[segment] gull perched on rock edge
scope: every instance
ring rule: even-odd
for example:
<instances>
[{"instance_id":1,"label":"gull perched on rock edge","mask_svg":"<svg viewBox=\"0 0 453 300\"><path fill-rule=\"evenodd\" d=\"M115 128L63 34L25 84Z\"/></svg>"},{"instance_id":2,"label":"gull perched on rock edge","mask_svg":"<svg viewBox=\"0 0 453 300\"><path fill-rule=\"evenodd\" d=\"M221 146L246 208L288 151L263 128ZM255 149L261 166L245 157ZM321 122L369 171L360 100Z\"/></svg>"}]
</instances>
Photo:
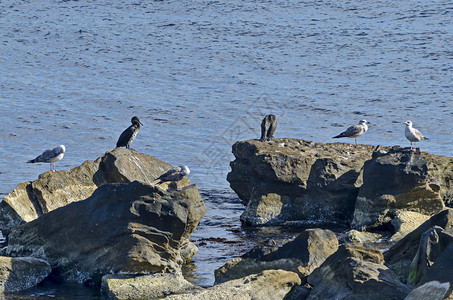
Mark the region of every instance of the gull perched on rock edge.
<instances>
[{"instance_id":1,"label":"gull perched on rock edge","mask_svg":"<svg viewBox=\"0 0 453 300\"><path fill-rule=\"evenodd\" d=\"M130 145L132 142L136 137L140 129L140 126L143 126L138 117L134 116L131 120L132 125L131 125L126 129L123 131L119 138L117 142L116 147L125 147L130 150Z\"/></svg>"},{"instance_id":2,"label":"gull perched on rock edge","mask_svg":"<svg viewBox=\"0 0 453 300\"><path fill-rule=\"evenodd\" d=\"M179 191L178 185L178 181L182 180L184 176L186 176L190 174L190 169L186 166L185 165L181 166L175 167L171 169L157 178L158 179L155 179L160 181L156 184L161 184L165 182L171 181L172 182L176 182L177 191L178 189Z\"/></svg>"},{"instance_id":3,"label":"gull perched on rock edge","mask_svg":"<svg viewBox=\"0 0 453 300\"><path fill-rule=\"evenodd\" d=\"M40 155L34 159L27 161L27 163L36 163L41 162L46 163L50 163L50 171L51 171L55 172L55 163L59 161L63 158L65 151L66 150L64 145L59 145L59 146L53 149L49 149L45 151Z\"/></svg>"},{"instance_id":4,"label":"gull perched on rock edge","mask_svg":"<svg viewBox=\"0 0 453 300\"><path fill-rule=\"evenodd\" d=\"M406 138L410 141L410 149L413 150L412 143L414 143L414 147L415 147L415 143L420 141L423 140L428 140L428 138L423 136L420 131L412 127L412 122L409 120L408 120L402 124L406 124L405 133Z\"/></svg>"},{"instance_id":5,"label":"gull perched on rock edge","mask_svg":"<svg viewBox=\"0 0 453 300\"><path fill-rule=\"evenodd\" d=\"M357 137L358 137L364 134L368 129L368 128L367 124L371 123L363 119L359 121L359 124L355 125L353 125L348 128L343 132L338 135L333 137L334 138L340 138L344 137L353 138L355 139L355 145L357 145Z\"/></svg>"}]
</instances>

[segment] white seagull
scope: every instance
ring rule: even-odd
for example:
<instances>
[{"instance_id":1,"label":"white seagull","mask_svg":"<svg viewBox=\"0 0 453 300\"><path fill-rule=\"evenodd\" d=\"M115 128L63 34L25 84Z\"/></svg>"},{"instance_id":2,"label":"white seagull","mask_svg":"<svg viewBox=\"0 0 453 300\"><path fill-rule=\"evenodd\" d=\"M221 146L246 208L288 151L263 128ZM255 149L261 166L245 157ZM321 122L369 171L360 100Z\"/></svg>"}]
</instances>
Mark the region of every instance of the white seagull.
<instances>
[{"instance_id":1,"label":"white seagull","mask_svg":"<svg viewBox=\"0 0 453 300\"><path fill-rule=\"evenodd\" d=\"M179 191L179 189L177 183L178 181L182 180L184 176L186 176L190 174L190 169L186 166L185 165L181 166L175 167L171 169L157 178L156 180L159 180L158 184L162 184L162 183L170 181L172 182L176 182L176 186Z\"/></svg>"},{"instance_id":2,"label":"white seagull","mask_svg":"<svg viewBox=\"0 0 453 300\"><path fill-rule=\"evenodd\" d=\"M405 135L406 137L410 142L410 149L413 150L412 143L414 143L414 147L415 147L415 143L420 141L423 140L428 140L428 138L423 136L421 132L418 130L412 127L412 122L409 120L403 123L406 125L405 131Z\"/></svg>"},{"instance_id":3,"label":"white seagull","mask_svg":"<svg viewBox=\"0 0 453 300\"><path fill-rule=\"evenodd\" d=\"M343 132L332 138L340 138L344 137L353 138L355 139L355 145L357 145L357 137L358 137L364 134L368 129L368 128L367 124L371 123L367 121L363 119L364 120L360 120L358 125L353 125L348 128Z\"/></svg>"},{"instance_id":4,"label":"white seagull","mask_svg":"<svg viewBox=\"0 0 453 300\"><path fill-rule=\"evenodd\" d=\"M63 158L65 151L66 150L64 145L59 145L59 146L53 149L49 149L45 151L40 155L34 159L28 161L27 163L37 163L39 162L50 163L50 170L54 172L56 171L55 168L55 163L59 161Z\"/></svg>"}]
</instances>

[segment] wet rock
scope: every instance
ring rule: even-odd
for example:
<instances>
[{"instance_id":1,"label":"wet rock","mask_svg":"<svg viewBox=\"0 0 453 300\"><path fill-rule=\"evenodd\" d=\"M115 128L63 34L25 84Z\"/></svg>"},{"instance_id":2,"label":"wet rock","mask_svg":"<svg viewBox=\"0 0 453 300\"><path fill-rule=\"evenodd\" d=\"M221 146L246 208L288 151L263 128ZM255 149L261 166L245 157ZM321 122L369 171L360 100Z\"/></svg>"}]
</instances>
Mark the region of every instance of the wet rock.
<instances>
[{"instance_id":1,"label":"wet rock","mask_svg":"<svg viewBox=\"0 0 453 300\"><path fill-rule=\"evenodd\" d=\"M29 222L48 212L71 203L86 199L101 185L109 183L126 183L136 180L150 184L153 180L172 167L171 165L151 156L122 148L117 148L112 151L107 152L95 161L87 161L81 165L68 171L62 170L55 172L46 172L40 175L36 181L19 184L16 189L6 196L0 204L0 229L5 237L19 225ZM179 186L185 186L189 184L188 180L184 179Z\"/></svg>"},{"instance_id":2,"label":"wet rock","mask_svg":"<svg viewBox=\"0 0 453 300\"><path fill-rule=\"evenodd\" d=\"M249 225L273 225L277 224L300 225L310 225L315 226L329 224L335 224L348 225L352 219L356 199L361 183L361 170L364 162L370 158L375 147L363 145L356 146L342 143L326 144L294 139L282 139L276 138L269 142L261 142L254 140L236 142L233 146L233 153L236 159L230 164L232 169L227 178L232 188L247 207L241 218L242 222Z\"/></svg>"},{"instance_id":3,"label":"wet rock","mask_svg":"<svg viewBox=\"0 0 453 300\"><path fill-rule=\"evenodd\" d=\"M164 298L167 300L210 300L214 299L221 300L230 300L234 299L239 300L265 299L270 300L279 300L283 299L293 286L301 283L299 276L295 273L281 270L267 270L260 273L247 276L246 277L225 282L202 291L197 291L189 294L173 295Z\"/></svg>"},{"instance_id":4,"label":"wet rock","mask_svg":"<svg viewBox=\"0 0 453 300\"><path fill-rule=\"evenodd\" d=\"M453 227L453 209L446 209L433 216L428 220L426 221L416 229L408 234L394 245L387 251L384 254L386 265L394 271L399 277L402 282L406 282L409 275L409 269L413 259L418 251L421 237L424 232L435 226L438 226L444 229L448 229Z\"/></svg>"},{"instance_id":5,"label":"wet rock","mask_svg":"<svg viewBox=\"0 0 453 300\"><path fill-rule=\"evenodd\" d=\"M312 272L307 278L308 282L312 288L307 299L380 299L402 299L409 293L410 288L399 281L396 274L385 266L382 253L376 249L368 249L363 247L359 244L344 244L339 247L338 251L325 260L323 264Z\"/></svg>"},{"instance_id":6,"label":"wet rock","mask_svg":"<svg viewBox=\"0 0 453 300\"><path fill-rule=\"evenodd\" d=\"M17 292L35 286L50 274L51 268L47 262L43 260L30 257L23 257L13 258L0 256L0 293Z\"/></svg>"},{"instance_id":7,"label":"wet rock","mask_svg":"<svg viewBox=\"0 0 453 300\"><path fill-rule=\"evenodd\" d=\"M158 274L139 276L133 276L121 274L110 274L102 277L101 291L111 299L127 299L131 300L136 299L149 299L165 297L171 294L177 294L187 292L196 288L194 285L185 280L183 276L179 275L165 273L167 274Z\"/></svg>"},{"instance_id":8,"label":"wet rock","mask_svg":"<svg viewBox=\"0 0 453 300\"><path fill-rule=\"evenodd\" d=\"M206 207L199 194L195 184L184 188L180 191L166 192L158 188L138 181L124 184L106 184L97 189L89 199L72 203L43 215L34 221L22 225L10 234L6 254L10 256L32 256L45 259L51 264L55 274L69 282L100 282L101 275L120 272L134 274L153 273L166 271L179 273L181 265L186 258L181 255L181 247L188 242L190 236L206 212Z\"/></svg>"},{"instance_id":9,"label":"wet rock","mask_svg":"<svg viewBox=\"0 0 453 300\"><path fill-rule=\"evenodd\" d=\"M256 248L240 257L234 258L226 263L225 265L215 271L215 282L216 284L254 274L271 269L278 269L290 271L297 273L301 278L307 276L325 260L330 255L338 249L338 241L334 233L330 230L314 229L307 229L292 241L285 244L279 248L269 252L262 252L260 247Z\"/></svg>"},{"instance_id":10,"label":"wet rock","mask_svg":"<svg viewBox=\"0 0 453 300\"><path fill-rule=\"evenodd\" d=\"M396 211L403 210L418 212L425 215L432 215L440 211L445 208L443 200L440 193L440 185L429 176L428 167L428 162L424 159L419 151L416 152L399 148L393 148L387 151L375 151L371 160L365 162L363 172L363 182L357 197L352 225L356 229L364 230L368 229L381 228L393 218L392 214Z\"/></svg>"}]
</instances>

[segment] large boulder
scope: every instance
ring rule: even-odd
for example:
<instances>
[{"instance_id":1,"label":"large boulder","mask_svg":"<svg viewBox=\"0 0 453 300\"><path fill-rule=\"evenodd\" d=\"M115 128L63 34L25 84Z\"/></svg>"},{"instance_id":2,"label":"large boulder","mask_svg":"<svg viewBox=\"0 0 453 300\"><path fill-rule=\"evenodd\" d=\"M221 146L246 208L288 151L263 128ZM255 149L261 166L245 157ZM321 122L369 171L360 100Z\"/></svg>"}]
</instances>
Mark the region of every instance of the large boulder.
<instances>
[{"instance_id":1,"label":"large boulder","mask_svg":"<svg viewBox=\"0 0 453 300\"><path fill-rule=\"evenodd\" d=\"M356 199L361 183L361 170L364 162L370 158L375 147L366 145L336 144L326 144L294 139L283 138L265 142L254 140L236 142L233 146L233 153L236 159L230 164L232 169L227 178L232 188L247 207L240 220L249 225L273 225L278 224L301 225L318 225L333 224L348 225L352 219Z\"/></svg>"},{"instance_id":2,"label":"large boulder","mask_svg":"<svg viewBox=\"0 0 453 300\"><path fill-rule=\"evenodd\" d=\"M325 262L308 276L307 280L312 288L307 299L368 299L372 300L391 299L402 299L409 293L410 288L399 281L396 274L385 266L382 253L378 250L365 248L358 244L344 244L339 247L338 251L325 260Z\"/></svg>"},{"instance_id":3,"label":"large boulder","mask_svg":"<svg viewBox=\"0 0 453 300\"><path fill-rule=\"evenodd\" d=\"M447 246L428 269L417 285L405 299L406 300L434 300L453 299L453 244L452 240L453 236L453 231L448 232L450 242Z\"/></svg>"},{"instance_id":4,"label":"large boulder","mask_svg":"<svg viewBox=\"0 0 453 300\"><path fill-rule=\"evenodd\" d=\"M324 260L338 249L338 241L334 233L329 230L317 229L308 229L303 232L293 240L276 249L269 251L261 251L260 246L241 256L228 261L226 264L215 271L215 282L216 284L235 279L262 272L262 271L272 269L280 269L295 272L302 278L309 275L312 271L324 262Z\"/></svg>"},{"instance_id":5,"label":"large boulder","mask_svg":"<svg viewBox=\"0 0 453 300\"><path fill-rule=\"evenodd\" d=\"M50 274L51 268L49 264L45 261L40 259L29 257L21 257L13 258L0 256L0 293L4 293L17 292L35 286Z\"/></svg>"},{"instance_id":6,"label":"large boulder","mask_svg":"<svg viewBox=\"0 0 453 300\"><path fill-rule=\"evenodd\" d=\"M432 215L439 212L445 208L444 202L440 193L440 185L438 181L434 179L428 171L428 163L422 156L419 150L415 152L407 149L395 148L388 150L382 150L373 152L372 158L364 163L363 176L363 182L357 197L352 225L354 228L364 230L366 229L381 228L392 220L396 211L401 210L405 210L417 212L426 215Z\"/></svg>"},{"instance_id":7,"label":"large boulder","mask_svg":"<svg viewBox=\"0 0 453 300\"><path fill-rule=\"evenodd\" d=\"M386 265L394 271L399 277L402 282L407 282L409 275L410 266L419 249L420 242L422 235L433 227L438 226L443 229L448 229L453 227L453 209L446 209L433 216L428 220L426 221L416 229L408 234L402 239L395 244L388 250L384 254Z\"/></svg>"},{"instance_id":8,"label":"large boulder","mask_svg":"<svg viewBox=\"0 0 453 300\"><path fill-rule=\"evenodd\" d=\"M346 144L342 143L326 144L294 139L282 138L264 142L253 140L236 142L231 149L236 159L230 163L231 171L227 177L231 187L247 207L240 220L247 225L257 226L264 225L300 225L304 226L339 225L349 226L354 218L354 228L364 229L373 227L390 230L392 219L401 211L411 211L431 216L444 208L444 203L450 203L453 199L453 158L405 150L399 147L389 147ZM394 238L400 239L405 232Z\"/></svg>"},{"instance_id":9,"label":"large boulder","mask_svg":"<svg viewBox=\"0 0 453 300\"><path fill-rule=\"evenodd\" d=\"M150 184L163 173L170 169L171 165L154 157L123 148L117 148L106 153L95 161L87 161L81 165L68 171L62 170L55 172L46 172L40 175L36 181L21 183L0 202L0 229L5 237L19 225L32 221L42 215L62 206L88 198L99 186L109 183L126 183L136 180ZM184 186L190 183L185 179L179 186Z\"/></svg>"},{"instance_id":10,"label":"large boulder","mask_svg":"<svg viewBox=\"0 0 453 300\"><path fill-rule=\"evenodd\" d=\"M426 273L429 268L443 251L443 244L440 240L439 235L444 230L438 226L434 226L422 234L420 240L418 250L410 266L409 275L407 280L408 284L413 285L417 284L422 276L426 274Z\"/></svg>"},{"instance_id":11,"label":"large boulder","mask_svg":"<svg viewBox=\"0 0 453 300\"><path fill-rule=\"evenodd\" d=\"M101 289L103 293L107 295L109 299L126 299L130 300L137 299L146 299L161 298L176 293L178 294L190 291L196 288L194 285L185 280L183 276L175 274L163 273L158 274L139 276L133 276L121 274L109 274L102 277L102 282Z\"/></svg>"},{"instance_id":12,"label":"large boulder","mask_svg":"<svg viewBox=\"0 0 453 300\"><path fill-rule=\"evenodd\" d=\"M130 183L118 184L106 184L100 187L86 200L75 202L45 214L33 221L20 226L10 234L8 246L5 253L10 256L31 256L47 260L55 271L62 279L73 282L100 282L102 275L109 273L120 273L137 274L161 272L165 271L180 273L182 262L188 258L182 257L182 248L188 246L190 236L206 212L206 207L199 194L196 185L188 186L179 191L167 192L143 182L134 181Z\"/></svg>"},{"instance_id":13,"label":"large boulder","mask_svg":"<svg viewBox=\"0 0 453 300\"><path fill-rule=\"evenodd\" d=\"M173 295L164 298L167 300L210 300L214 299L219 300L256 300L260 299L273 300L282 300L292 287L301 283L299 276L295 273L281 270L267 270L260 273L247 276L246 277L229 281L223 283L204 290L198 291L189 294Z\"/></svg>"}]
</instances>

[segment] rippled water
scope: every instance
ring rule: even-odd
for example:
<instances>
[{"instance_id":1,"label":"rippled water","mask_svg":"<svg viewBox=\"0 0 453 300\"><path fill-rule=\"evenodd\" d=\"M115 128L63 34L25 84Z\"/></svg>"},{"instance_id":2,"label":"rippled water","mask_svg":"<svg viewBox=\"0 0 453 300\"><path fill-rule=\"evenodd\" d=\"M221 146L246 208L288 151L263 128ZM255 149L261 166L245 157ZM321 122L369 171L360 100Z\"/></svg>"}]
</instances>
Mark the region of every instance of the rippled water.
<instances>
[{"instance_id":1,"label":"rippled water","mask_svg":"<svg viewBox=\"0 0 453 300\"><path fill-rule=\"evenodd\" d=\"M138 151L153 155L174 165L187 164L192 170L191 180L205 190L204 199L215 214L208 215L195 235L199 238L243 236L238 219L242 205L228 188L225 178L232 158L231 147L235 140L258 138L260 121L266 113L275 113L279 121L276 136L301 138L323 142L332 142L332 137L364 117L372 123L369 130L359 141L366 144L407 145L402 122L409 118L430 140L419 143L423 151L452 156L453 148L451 129L453 124L452 73L452 4L446 1L230 1L0 1L0 196L7 194L20 182L36 179L49 166L24 163L48 148L63 144L68 149L57 169L71 169L86 160L93 160L114 147L118 137L133 115L139 116L144 126L132 146ZM211 271L206 263L237 255L222 243L207 241L195 259L201 279ZM235 217L234 232L223 224L225 218L230 222ZM250 246L245 236L243 246L235 248L238 253ZM217 208L219 198L225 205Z\"/></svg>"}]
</instances>

